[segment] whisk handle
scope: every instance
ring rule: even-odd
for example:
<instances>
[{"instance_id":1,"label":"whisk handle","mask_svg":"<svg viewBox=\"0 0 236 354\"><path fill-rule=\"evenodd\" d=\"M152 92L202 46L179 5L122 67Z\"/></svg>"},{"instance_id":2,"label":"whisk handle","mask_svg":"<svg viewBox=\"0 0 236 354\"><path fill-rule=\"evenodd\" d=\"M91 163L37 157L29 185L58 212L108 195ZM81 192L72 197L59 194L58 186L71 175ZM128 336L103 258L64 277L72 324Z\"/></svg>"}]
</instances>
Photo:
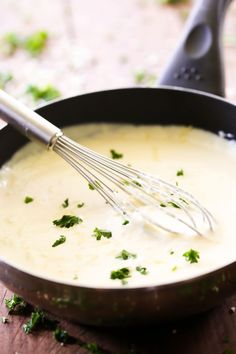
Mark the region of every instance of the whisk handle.
<instances>
[{"instance_id":1,"label":"whisk handle","mask_svg":"<svg viewBox=\"0 0 236 354\"><path fill-rule=\"evenodd\" d=\"M53 146L54 142L58 136L62 135L61 130L33 111L9 95L5 91L0 90L0 118L7 123L8 123L15 128L21 133L31 140L33 140L45 145L49 148Z\"/></svg>"}]
</instances>

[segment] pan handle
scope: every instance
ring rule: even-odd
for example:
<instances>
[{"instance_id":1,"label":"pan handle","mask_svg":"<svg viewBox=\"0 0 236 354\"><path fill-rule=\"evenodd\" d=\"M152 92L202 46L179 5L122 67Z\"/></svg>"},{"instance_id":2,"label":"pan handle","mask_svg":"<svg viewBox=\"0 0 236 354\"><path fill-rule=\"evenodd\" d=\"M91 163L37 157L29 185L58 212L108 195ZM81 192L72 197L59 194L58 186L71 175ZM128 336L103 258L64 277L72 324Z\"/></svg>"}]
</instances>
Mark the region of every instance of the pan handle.
<instances>
[{"instance_id":1,"label":"pan handle","mask_svg":"<svg viewBox=\"0 0 236 354\"><path fill-rule=\"evenodd\" d=\"M178 86L209 92L221 96L225 96L225 85L222 54L222 45L221 36L225 11L232 0L198 0L188 21L184 32L180 42L163 72L158 83L162 85Z\"/></svg>"}]
</instances>

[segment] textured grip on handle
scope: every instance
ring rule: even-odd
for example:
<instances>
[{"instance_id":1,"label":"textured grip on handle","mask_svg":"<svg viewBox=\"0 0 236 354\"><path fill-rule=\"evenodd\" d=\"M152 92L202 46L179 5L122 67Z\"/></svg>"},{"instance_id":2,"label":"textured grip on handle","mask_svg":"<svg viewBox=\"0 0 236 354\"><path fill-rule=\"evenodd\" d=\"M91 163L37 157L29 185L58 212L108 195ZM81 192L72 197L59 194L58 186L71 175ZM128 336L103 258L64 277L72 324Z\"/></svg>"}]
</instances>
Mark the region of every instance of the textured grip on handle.
<instances>
[{"instance_id":1,"label":"textured grip on handle","mask_svg":"<svg viewBox=\"0 0 236 354\"><path fill-rule=\"evenodd\" d=\"M52 146L56 137L62 134L59 128L58 128L30 109L13 98L6 93L0 89L0 118L14 127L24 135L31 140L34 140L48 147Z\"/></svg>"},{"instance_id":2,"label":"textured grip on handle","mask_svg":"<svg viewBox=\"0 0 236 354\"><path fill-rule=\"evenodd\" d=\"M225 11L232 0L199 0L196 5L188 21L183 35L178 46L160 78L159 84L164 85L177 86L209 92L221 96L225 96L225 88L222 52L221 34Z\"/></svg>"}]
</instances>

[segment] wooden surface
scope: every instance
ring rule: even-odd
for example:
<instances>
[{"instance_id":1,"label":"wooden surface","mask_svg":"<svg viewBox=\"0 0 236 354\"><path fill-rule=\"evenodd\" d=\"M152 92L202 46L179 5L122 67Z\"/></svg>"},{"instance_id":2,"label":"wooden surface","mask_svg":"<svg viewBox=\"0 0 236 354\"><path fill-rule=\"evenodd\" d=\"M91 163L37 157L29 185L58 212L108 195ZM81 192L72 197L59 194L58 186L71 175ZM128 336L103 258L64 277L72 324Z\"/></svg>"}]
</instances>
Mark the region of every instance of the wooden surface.
<instances>
[{"instance_id":1,"label":"wooden surface","mask_svg":"<svg viewBox=\"0 0 236 354\"><path fill-rule=\"evenodd\" d=\"M50 83L59 88L63 96L68 96L101 89L130 86L135 85L135 71L140 70L147 72L149 76L158 75L175 45L183 27L185 18L192 3L178 7L162 6L155 0L41 0L36 2L32 0L1 0L0 5L1 20L0 25L0 36L10 31L27 35L38 30L46 30L49 34L49 45L39 58L32 58L21 50L11 57L7 58L0 54L0 72L10 71L15 78L7 85L6 90L13 95L33 106L34 104L25 93L27 85L35 83L41 85ZM80 339L80 343L96 342L105 353L117 353L194 354L219 354L228 353L236 353L236 313L229 313L229 309L236 305L236 296L225 301L222 306L196 318L190 318L181 323L147 329L124 330L118 329L112 330L96 329L71 324L61 320L61 327L67 330L73 336ZM27 319L23 317L9 316L10 323L4 324L0 323L0 354L63 353L89 353L78 344L62 346L53 340L51 332L40 332L34 335L25 335L22 330L22 325ZM224 36L226 71L226 92L229 99L236 103L236 2L234 2L227 17ZM3 300L12 294L0 284L0 317L7 314ZM145 85L150 84L146 80Z\"/></svg>"}]
</instances>

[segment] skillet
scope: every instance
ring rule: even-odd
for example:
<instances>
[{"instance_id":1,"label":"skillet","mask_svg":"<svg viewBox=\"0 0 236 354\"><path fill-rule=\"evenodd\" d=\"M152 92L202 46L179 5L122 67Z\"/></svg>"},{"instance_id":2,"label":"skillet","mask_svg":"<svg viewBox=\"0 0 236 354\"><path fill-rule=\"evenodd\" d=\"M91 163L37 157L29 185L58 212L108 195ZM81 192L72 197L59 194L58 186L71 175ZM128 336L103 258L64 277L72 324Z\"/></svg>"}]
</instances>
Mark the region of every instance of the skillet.
<instances>
[{"instance_id":1,"label":"skillet","mask_svg":"<svg viewBox=\"0 0 236 354\"><path fill-rule=\"evenodd\" d=\"M195 7L179 45L163 73L157 88L137 88L119 89L86 94L58 101L37 109L38 113L59 127L92 122L147 124L164 124L189 125L211 131L215 133L222 131L236 135L236 106L218 96L224 96L224 78L222 64L220 37L222 29L224 12L232 0L199 0ZM48 278L38 277L15 266L0 258L0 278L7 287L23 297L29 302L37 306L60 316L80 323L101 326L135 325L156 323L184 317L210 309L235 292L236 288L236 262L197 277L182 281L159 286L126 289L92 288L73 285L69 283L56 282ZM8 125L0 131L0 166L4 163L21 147L28 141Z\"/></svg>"}]
</instances>

